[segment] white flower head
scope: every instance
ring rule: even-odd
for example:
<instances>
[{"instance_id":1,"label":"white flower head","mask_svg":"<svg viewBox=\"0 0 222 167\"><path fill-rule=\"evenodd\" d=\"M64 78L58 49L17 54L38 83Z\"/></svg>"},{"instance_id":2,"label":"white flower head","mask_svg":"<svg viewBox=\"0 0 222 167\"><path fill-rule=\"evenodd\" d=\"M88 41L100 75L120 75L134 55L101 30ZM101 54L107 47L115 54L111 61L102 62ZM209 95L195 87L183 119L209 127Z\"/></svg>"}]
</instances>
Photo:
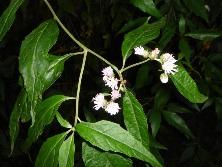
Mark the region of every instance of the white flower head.
<instances>
[{"instance_id":1,"label":"white flower head","mask_svg":"<svg viewBox=\"0 0 222 167\"><path fill-rule=\"evenodd\" d=\"M112 90L111 95L111 99L114 100L115 100L121 97L121 95L118 90Z\"/></svg>"},{"instance_id":2,"label":"white flower head","mask_svg":"<svg viewBox=\"0 0 222 167\"><path fill-rule=\"evenodd\" d=\"M152 60L156 60L157 59L160 52L161 51L157 48L153 49L155 50L152 50L149 56L150 59Z\"/></svg>"},{"instance_id":3,"label":"white flower head","mask_svg":"<svg viewBox=\"0 0 222 167\"><path fill-rule=\"evenodd\" d=\"M114 73L112 68L110 67L111 66L107 67L102 70L103 76L110 77L114 77Z\"/></svg>"},{"instance_id":4,"label":"white flower head","mask_svg":"<svg viewBox=\"0 0 222 167\"><path fill-rule=\"evenodd\" d=\"M96 110L100 110L98 109L103 108L106 106L107 102L105 99L103 94L101 93L97 94L92 100L94 103L94 107L92 107Z\"/></svg>"},{"instance_id":5,"label":"white flower head","mask_svg":"<svg viewBox=\"0 0 222 167\"><path fill-rule=\"evenodd\" d=\"M105 85L111 88L112 90L117 89L118 89L118 84L119 80L116 78L112 77L108 77L104 76L103 79L105 83Z\"/></svg>"},{"instance_id":6,"label":"white flower head","mask_svg":"<svg viewBox=\"0 0 222 167\"><path fill-rule=\"evenodd\" d=\"M134 48L135 54L143 56L144 58L148 58L149 52L146 50L141 46Z\"/></svg>"},{"instance_id":7,"label":"white flower head","mask_svg":"<svg viewBox=\"0 0 222 167\"><path fill-rule=\"evenodd\" d=\"M160 81L163 83L167 83L168 81L168 75L164 73L163 72L160 76Z\"/></svg>"},{"instance_id":8,"label":"white flower head","mask_svg":"<svg viewBox=\"0 0 222 167\"><path fill-rule=\"evenodd\" d=\"M105 111L107 111L110 115L114 115L118 113L120 108L118 103L116 103L112 101L108 103L105 109Z\"/></svg>"},{"instance_id":9,"label":"white flower head","mask_svg":"<svg viewBox=\"0 0 222 167\"><path fill-rule=\"evenodd\" d=\"M177 66L176 64L175 64L177 60L171 55L173 54L166 53L162 55L161 54L160 61L162 65L162 69L163 69L165 74L174 74L178 71Z\"/></svg>"}]
</instances>

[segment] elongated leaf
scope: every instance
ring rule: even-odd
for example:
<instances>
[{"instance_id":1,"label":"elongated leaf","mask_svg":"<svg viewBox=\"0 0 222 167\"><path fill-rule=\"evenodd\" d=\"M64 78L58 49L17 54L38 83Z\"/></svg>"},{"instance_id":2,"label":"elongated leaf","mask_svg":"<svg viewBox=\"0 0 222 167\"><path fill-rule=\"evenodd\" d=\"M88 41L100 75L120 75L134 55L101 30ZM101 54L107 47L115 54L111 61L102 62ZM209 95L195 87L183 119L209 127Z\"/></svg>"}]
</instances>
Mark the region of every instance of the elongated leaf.
<instances>
[{"instance_id":1,"label":"elongated leaf","mask_svg":"<svg viewBox=\"0 0 222 167\"><path fill-rule=\"evenodd\" d=\"M162 166L152 154L152 153L147 150L146 147L144 147L142 143L135 139L130 133L119 126L118 124L107 121L98 121L100 122L92 123L82 122L78 124L77 123L76 129L80 136L91 143L91 144L100 148L106 151L112 151L122 153L131 157L135 157L136 158L147 162L156 167L160 167Z\"/></svg>"},{"instance_id":2,"label":"elongated leaf","mask_svg":"<svg viewBox=\"0 0 222 167\"><path fill-rule=\"evenodd\" d=\"M204 31L200 32L202 31L199 31L195 32L191 32L184 35L195 39L202 40L212 40L221 36L222 36L222 33L220 32L211 32L207 31L209 32L205 31L204 33Z\"/></svg>"},{"instance_id":3,"label":"elongated leaf","mask_svg":"<svg viewBox=\"0 0 222 167\"><path fill-rule=\"evenodd\" d=\"M188 127L187 126L185 122L180 116L175 113L170 112L166 111L165 111L163 112L162 112L165 119L168 123L177 129L181 132L187 136L185 137L192 138L194 137L192 133Z\"/></svg>"},{"instance_id":4,"label":"elongated leaf","mask_svg":"<svg viewBox=\"0 0 222 167\"><path fill-rule=\"evenodd\" d=\"M164 18L159 21L151 24L144 24L136 29L130 32L124 36L124 40L122 44L122 50L123 62L125 62L128 57L132 54L132 49L138 46L147 44L149 42L154 39L158 37L160 33L160 29L162 28L165 23L165 19Z\"/></svg>"},{"instance_id":5,"label":"elongated leaf","mask_svg":"<svg viewBox=\"0 0 222 167\"><path fill-rule=\"evenodd\" d=\"M178 72L176 74L172 75L171 74L171 78L178 91L186 98L191 102L194 103L202 103L207 100L208 97L200 93L196 84L194 81L183 67L179 67Z\"/></svg>"},{"instance_id":6,"label":"elongated leaf","mask_svg":"<svg viewBox=\"0 0 222 167\"><path fill-rule=\"evenodd\" d=\"M60 134L59 134L49 138L47 140L41 147L36 160L35 163L35 167L56 167L58 166L58 162L59 150L61 146L63 141L65 138L67 134L67 132L65 132Z\"/></svg>"},{"instance_id":7,"label":"elongated leaf","mask_svg":"<svg viewBox=\"0 0 222 167\"><path fill-rule=\"evenodd\" d=\"M74 99L71 97L69 97L61 95L55 95L53 96L48 98L39 104L36 110L36 120L34 124L29 128L28 132L28 136L25 142L25 149L27 149L31 144L37 140L38 136L42 134L43 131L45 126L50 124L54 118L59 107L62 103L63 102L70 99Z\"/></svg>"},{"instance_id":8,"label":"elongated leaf","mask_svg":"<svg viewBox=\"0 0 222 167\"><path fill-rule=\"evenodd\" d=\"M183 0L184 3L187 7L189 9L196 15L201 17L207 21L208 19L207 11L204 6L204 0Z\"/></svg>"},{"instance_id":9,"label":"elongated leaf","mask_svg":"<svg viewBox=\"0 0 222 167\"><path fill-rule=\"evenodd\" d=\"M153 1L154 0L130 0L130 1L133 5L137 7L144 12L148 13L149 14L158 18L162 16L161 15L157 8L156 7Z\"/></svg>"},{"instance_id":10,"label":"elongated leaf","mask_svg":"<svg viewBox=\"0 0 222 167\"><path fill-rule=\"evenodd\" d=\"M136 98L130 91L126 90L123 99L123 108L124 122L128 131L139 141L143 143L144 146L149 147L149 141L148 128L147 119L143 110L142 106L138 101Z\"/></svg>"},{"instance_id":11,"label":"elongated leaf","mask_svg":"<svg viewBox=\"0 0 222 167\"><path fill-rule=\"evenodd\" d=\"M27 94L25 90L23 89L22 89L16 101L12 112L10 118L9 126L10 132L9 130L10 135L11 145L11 153L13 150L15 141L19 132L19 124L22 113L28 111L30 109L28 104L27 101Z\"/></svg>"},{"instance_id":12,"label":"elongated leaf","mask_svg":"<svg viewBox=\"0 0 222 167\"><path fill-rule=\"evenodd\" d=\"M152 110L150 117L149 121L150 119L150 122L152 131L152 135L155 137L157 134L159 130L161 123L161 112L160 111Z\"/></svg>"},{"instance_id":13,"label":"elongated leaf","mask_svg":"<svg viewBox=\"0 0 222 167\"><path fill-rule=\"evenodd\" d=\"M63 57L50 55L49 56L48 52L55 43L57 39L59 31L56 23L52 20L48 20L40 25L27 36L23 42L20 50L19 63L19 69L22 76L24 80L24 86L27 92L29 101L31 103L31 107L30 114L32 118L32 124L34 124L35 118L35 110L36 106L42 97L42 93L50 86L55 82L55 80L59 78L63 70L64 62L71 56L61 56Z\"/></svg>"},{"instance_id":14,"label":"elongated leaf","mask_svg":"<svg viewBox=\"0 0 222 167\"><path fill-rule=\"evenodd\" d=\"M24 1L25 0L11 0L10 4L9 5L2 14L0 18L0 41L1 41L12 25L14 21L15 17L15 15L17 11Z\"/></svg>"},{"instance_id":15,"label":"elongated leaf","mask_svg":"<svg viewBox=\"0 0 222 167\"><path fill-rule=\"evenodd\" d=\"M82 156L84 163L86 167L132 167L132 161L128 159L124 158L121 156L120 155L107 152L102 152L94 148L89 146L89 145L84 142L83 141L82 148Z\"/></svg>"},{"instance_id":16,"label":"elongated leaf","mask_svg":"<svg viewBox=\"0 0 222 167\"><path fill-rule=\"evenodd\" d=\"M75 149L74 138L74 134L72 134L64 141L63 142L59 150L59 158L58 156L59 163L59 167L74 167L74 157Z\"/></svg>"},{"instance_id":17,"label":"elongated leaf","mask_svg":"<svg viewBox=\"0 0 222 167\"><path fill-rule=\"evenodd\" d=\"M163 34L162 32L162 36L159 42L159 43L161 50L165 48L166 46L170 41L174 35L175 34L176 26L173 24L168 24L164 29Z\"/></svg>"},{"instance_id":18,"label":"elongated leaf","mask_svg":"<svg viewBox=\"0 0 222 167\"><path fill-rule=\"evenodd\" d=\"M66 120L61 116L59 112L57 112L56 115L57 120L61 126L69 129L72 128L72 125Z\"/></svg>"}]
</instances>

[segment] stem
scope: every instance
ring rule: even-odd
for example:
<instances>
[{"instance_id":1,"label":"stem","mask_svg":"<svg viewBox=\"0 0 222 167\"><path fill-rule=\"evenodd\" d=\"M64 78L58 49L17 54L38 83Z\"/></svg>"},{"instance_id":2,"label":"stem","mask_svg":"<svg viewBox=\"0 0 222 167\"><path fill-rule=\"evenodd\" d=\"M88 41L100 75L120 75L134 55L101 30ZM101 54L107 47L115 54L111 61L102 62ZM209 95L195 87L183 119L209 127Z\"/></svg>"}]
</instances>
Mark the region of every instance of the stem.
<instances>
[{"instance_id":1,"label":"stem","mask_svg":"<svg viewBox=\"0 0 222 167\"><path fill-rule=\"evenodd\" d=\"M132 68L145 63L149 61L151 59L146 59L146 60L133 64L126 67L120 70L121 73L123 73L123 72L128 70Z\"/></svg>"},{"instance_id":2,"label":"stem","mask_svg":"<svg viewBox=\"0 0 222 167\"><path fill-rule=\"evenodd\" d=\"M76 126L78 120L79 108L79 103L80 91L82 78L85 66L85 64L87 56L87 52L85 49L84 54L82 64L80 73L79 78L77 90L76 97L76 106L75 115L74 126Z\"/></svg>"},{"instance_id":3,"label":"stem","mask_svg":"<svg viewBox=\"0 0 222 167\"><path fill-rule=\"evenodd\" d=\"M88 48L74 37L71 32L67 29L58 17L50 4L47 0L44 0L44 1L51 12L53 16L53 17L60 26L69 37L80 47L84 50L92 54L104 62L109 65L117 72L118 72L118 68L110 62L102 57L102 56L96 53L90 49Z\"/></svg>"}]
</instances>

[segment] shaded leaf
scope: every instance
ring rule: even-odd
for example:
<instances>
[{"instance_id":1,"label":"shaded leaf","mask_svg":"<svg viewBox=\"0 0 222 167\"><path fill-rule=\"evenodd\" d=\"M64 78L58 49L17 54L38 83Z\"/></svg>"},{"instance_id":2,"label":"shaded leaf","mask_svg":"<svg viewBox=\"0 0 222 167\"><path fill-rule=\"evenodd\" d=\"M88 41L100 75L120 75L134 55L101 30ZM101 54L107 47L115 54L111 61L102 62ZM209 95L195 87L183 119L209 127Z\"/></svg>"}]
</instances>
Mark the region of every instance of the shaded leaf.
<instances>
[{"instance_id":1,"label":"shaded leaf","mask_svg":"<svg viewBox=\"0 0 222 167\"><path fill-rule=\"evenodd\" d=\"M159 21L151 24L144 24L136 29L128 33L124 36L124 40L122 44L121 51L122 49L123 62L127 61L126 60L132 53L133 48L137 47L138 46L147 44L149 42L154 39L158 37L160 33L160 29L162 28L165 23L165 18L164 18Z\"/></svg>"},{"instance_id":2,"label":"shaded leaf","mask_svg":"<svg viewBox=\"0 0 222 167\"><path fill-rule=\"evenodd\" d=\"M149 121L150 121L151 126L152 134L154 137L156 136L159 130L161 122L161 112L159 111L152 110Z\"/></svg>"},{"instance_id":3,"label":"shaded leaf","mask_svg":"<svg viewBox=\"0 0 222 167\"><path fill-rule=\"evenodd\" d=\"M133 5L137 7L144 12L148 13L149 14L158 18L162 16L161 15L157 8L156 7L153 1L154 0L130 0L130 1Z\"/></svg>"},{"instance_id":4,"label":"shaded leaf","mask_svg":"<svg viewBox=\"0 0 222 167\"><path fill-rule=\"evenodd\" d=\"M3 38L8 31L12 25L14 21L15 17L15 15L17 11L24 1L25 0L11 0L10 4L9 5L2 14L0 18L0 40L1 42Z\"/></svg>"},{"instance_id":5,"label":"shaded leaf","mask_svg":"<svg viewBox=\"0 0 222 167\"><path fill-rule=\"evenodd\" d=\"M135 86L135 90L136 88L137 90L147 85L148 83L149 85L149 80L151 77L149 74L150 70L150 66L149 66L146 64L143 65L142 64L137 73L137 74Z\"/></svg>"},{"instance_id":6,"label":"shaded leaf","mask_svg":"<svg viewBox=\"0 0 222 167\"><path fill-rule=\"evenodd\" d=\"M70 129L71 127L72 129L72 126L68 121L63 118L59 112L56 112L56 116L57 120L62 127Z\"/></svg>"},{"instance_id":7,"label":"shaded leaf","mask_svg":"<svg viewBox=\"0 0 222 167\"><path fill-rule=\"evenodd\" d=\"M202 103L207 100L208 97L200 93L196 84L194 81L183 67L179 67L178 70L178 72L173 75L170 76L170 77L172 80L178 91L186 98L191 102L194 103Z\"/></svg>"},{"instance_id":8,"label":"shaded leaf","mask_svg":"<svg viewBox=\"0 0 222 167\"><path fill-rule=\"evenodd\" d=\"M222 33L220 32L209 32L205 31L204 33L204 31L200 32L202 31L199 31L195 32L191 32L184 35L195 39L202 40L212 40L221 36L222 36Z\"/></svg>"},{"instance_id":9,"label":"shaded leaf","mask_svg":"<svg viewBox=\"0 0 222 167\"><path fill-rule=\"evenodd\" d=\"M89 146L89 145L84 142L82 144L82 156L84 163L86 167L123 167L132 167L132 161L128 159L124 158L121 156L120 155L108 152L103 152L98 150L94 148Z\"/></svg>"},{"instance_id":10,"label":"shaded leaf","mask_svg":"<svg viewBox=\"0 0 222 167\"><path fill-rule=\"evenodd\" d=\"M138 101L136 98L130 91L126 90L123 99L123 108L124 122L128 131L139 141L143 143L143 145L147 148L149 147L148 128L147 119L142 107L142 106Z\"/></svg>"},{"instance_id":11,"label":"shaded leaf","mask_svg":"<svg viewBox=\"0 0 222 167\"><path fill-rule=\"evenodd\" d=\"M187 126L185 122L180 116L175 113L170 112L166 111L162 112L163 115L165 120L171 125L177 129L182 133L185 134L186 137L190 138L194 138L193 134L192 133L188 127Z\"/></svg>"},{"instance_id":12,"label":"shaded leaf","mask_svg":"<svg viewBox=\"0 0 222 167\"><path fill-rule=\"evenodd\" d=\"M175 25L171 23L172 24L168 24L164 29L163 34L162 32L162 37L160 39L159 43L161 50L165 48L166 46L170 41L174 35L176 30L176 26Z\"/></svg>"},{"instance_id":13,"label":"shaded leaf","mask_svg":"<svg viewBox=\"0 0 222 167\"><path fill-rule=\"evenodd\" d=\"M130 133L119 126L118 124L107 121L98 121L100 122L92 123L82 122L78 124L77 123L76 130L80 136L91 143L91 144L100 148L106 151L112 151L122 153L131 157L135 157L136 158L147 162L156 167L160 167L162 166L152 154L152 153L147 150L148 149L144 147L142 143L135 139Z\"/></svg>"},{"instance_id":14,"label":"shaded leaf","mask_svg":"<svg viewBox=\"0 0 222 167\"><path fill-rule=\"evenodd\" d=\"M59 163L59 167L74 167L74 158L75 148L74 139L74 135L73 133L64 141L63 142L59 150L59 155L58 159Z\"/></svg>"},{"instance_id":15,"label":"shaded leaf","mask_svg":"<svg viewBox=\"0 0 222 167\"><path fill-rule=\"evenodd\" d=\"M60 134L59 134L49 138L45 141L41 147L36 159L35 163L35 167L56 167L58 166L58 162L59 150L61 145L67 134L67 132L65 132Z\"/></svg>"},{"instance_id":16,"label":"shaded leaf","mask_svg":"<svg viewBox=\"0 0 222 167\"><path fill-rule=\"evenodd\" d=\"M25 142L25 149L29 148L32 143L36 141L39 136L40 135L41 135L43 131L45 126L50 124L54 118L59 107L62 103L63 102L67 100L74 99L71 97L69 97L61 95L55 95L48 98L39 104L36 110L36 120L34 124L29 128L28 132L28 136Z\"/></svg>"},{"instance_id":17,"label":"shaded leaf","mask_svg":"<svg viewBox=\"0 0 222 167\"><path fill-rule=\"evenodd\" d=\"M207 21L208 19L207 11L205 7L204 6L204 0L183 0L184 3L189 10L190 10L196 15L201 17Z\"/></svg>"}]
</instances>

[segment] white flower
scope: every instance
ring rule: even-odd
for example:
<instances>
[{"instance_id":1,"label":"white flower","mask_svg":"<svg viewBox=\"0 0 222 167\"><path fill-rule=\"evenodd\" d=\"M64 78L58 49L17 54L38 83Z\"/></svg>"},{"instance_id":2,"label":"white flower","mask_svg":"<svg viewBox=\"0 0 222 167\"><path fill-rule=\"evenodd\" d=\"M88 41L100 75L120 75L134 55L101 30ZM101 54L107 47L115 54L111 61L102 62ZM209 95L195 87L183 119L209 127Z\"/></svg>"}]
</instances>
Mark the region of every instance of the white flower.
<instances>
[{"instance_id":1,"label":"white flower","mask_svg":"<svg viewBox=\"0 0 222 167\"><path fill-rule=\"evenodd\" d=\"M92 100L94 103L94 107L92 107L96 110L99 110L100 108L104 108L107 103L107 101L105 99L103 94L101 93L97 94Z\"/></svg>"},{"instance_id":2,"label":"white flower","mask_svg":"<svg viewBox=\"0 0 222 167\"><path fill-rule=\"evenodd\" d=\"M164 73L163 72L160 76L160 79L162 83L167 83L168 81L168 75Z\"/></svg>"},{"instance_id":3,"label":"white flower","mask_svg":"<svg viewBox=\"0 0 222 167\"><path fill-rule=\"evenodd\" d=\"M115 100L121 97L121 95L118 90L112 90L111 95L111 99L114 100Z\"/></svg>"},{"instance_id":4,"label":"white flower","mask_svg":"<svg viewBox=\"0 0 222 167\"><path fill-rule=\"evenodd\" d=\"M102 70L103 76L110 77L114 77L114 73L112 68L110 67L111 66L107 67Z\"/></svg>"},{"instance_id":5,"label":"white flower","mask_svg":"<svg viewBox=\"0 0 222 167\"><path fill-rule=\"evenodd\" d=\"M150 53L149 57L151 60L156 60L157 59L160 52L161 51L157 48L155 48L152 52L151 50L151 55Z\"/></svg>"},{"instance_id":6,"label":"white flower","mask_svg":"<svg viewBox=\"0 0 222 167\"><path fill-rule=\"evenodd\" d=\"M158 61L160 61L162 65L162 69L163 69L165 74L176 74L174 73L178 71L177 66L176 64L175 64L177 60L173 58L175 57L172 56L172 54L166 53L162 55L161 54L160 60Z\"/></svg>"},{"instance_id":7,"label":"white flower","mask_svg":"<svg viewBox=\"0 0 222 167\"><path fill-rule=\"evenodd\" d=\"M117 89L118 89L118 82L119 80L117 78L104 76L103 79L105 83L105 85L111 88L112 90Z\"/></svg>"},{"instance_id":8,"label":"white flower","mask_svg":"<svg viewBox=\"0 0 222 167\"><path fill-rule=\"evenodd\" d=\"M120 108L118 103L116 103L112 101L110 102L109 102L105 109L105 111L107 111L110 115L114 115L118 113Z\"/></svg>"},{"instance_id":9,"label":"white flower","mask_svg":"<svg viewBox=\"0 0 222 167\"><path fill-rule=\"evenodd\" d=\"M141 46L134 48L135 54L143 56L144 58L148 58L149 52L146 50Z\"/></svg>"}]
</instances>

